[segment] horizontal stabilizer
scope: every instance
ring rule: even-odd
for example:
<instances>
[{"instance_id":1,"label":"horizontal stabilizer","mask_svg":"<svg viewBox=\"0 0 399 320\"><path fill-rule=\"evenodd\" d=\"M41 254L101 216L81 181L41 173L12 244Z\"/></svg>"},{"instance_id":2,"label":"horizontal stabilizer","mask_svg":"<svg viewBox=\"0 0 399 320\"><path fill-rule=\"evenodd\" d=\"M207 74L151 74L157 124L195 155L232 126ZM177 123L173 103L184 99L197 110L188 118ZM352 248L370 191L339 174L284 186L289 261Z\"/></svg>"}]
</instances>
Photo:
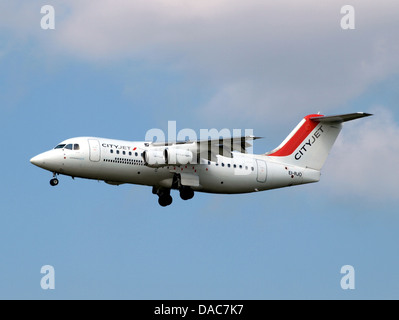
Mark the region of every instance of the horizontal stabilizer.
<instances>
[{"instance_id":1,"label":"horizontal stabilizer","mask_svg":"<svg viewBox=\"0 0 399 320\"><path fill-rule=\"evenodd\" d=\"M361 112L357 112L359 113L343 114L344 115L326 116L314 117L310 118L311 120L316 122L331 123L341 123L350 121L366 117L372 116L372 114L365 113Z\"/></svg>"}]
</instances>

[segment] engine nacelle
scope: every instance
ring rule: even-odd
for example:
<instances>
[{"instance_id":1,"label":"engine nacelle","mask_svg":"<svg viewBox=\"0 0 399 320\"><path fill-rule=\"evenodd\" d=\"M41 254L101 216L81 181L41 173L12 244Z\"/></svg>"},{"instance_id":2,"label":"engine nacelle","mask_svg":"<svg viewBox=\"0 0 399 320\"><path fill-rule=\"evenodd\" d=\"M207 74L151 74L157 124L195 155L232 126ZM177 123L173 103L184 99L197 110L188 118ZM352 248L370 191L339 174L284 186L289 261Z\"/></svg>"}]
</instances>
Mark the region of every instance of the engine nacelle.
<instances>
[{"instance_id":1,"label":"engine nacelle","mask_svg":"<svg viewBox=\"0 0 399 320\"><path fill-rule=\"evenodd\" d=\"M160 150L145 150L143 153L143 158L144 162L148 167L157 168L165 166L166 164L164 152Z\"/></svg>"},{"instance_id":2,"label":"engine nacelle","mask_svg":"<svg viewBox=\"0 0 399 320\"><path fill-rule=\"evenodd\" d=\"M192 152L187 150L184 150L176 148L169 148L164 150L164 157L166 161L166 164L171 165L183 165L192 164L194 159L194 156Z\"/></svg>"}]
</instances>

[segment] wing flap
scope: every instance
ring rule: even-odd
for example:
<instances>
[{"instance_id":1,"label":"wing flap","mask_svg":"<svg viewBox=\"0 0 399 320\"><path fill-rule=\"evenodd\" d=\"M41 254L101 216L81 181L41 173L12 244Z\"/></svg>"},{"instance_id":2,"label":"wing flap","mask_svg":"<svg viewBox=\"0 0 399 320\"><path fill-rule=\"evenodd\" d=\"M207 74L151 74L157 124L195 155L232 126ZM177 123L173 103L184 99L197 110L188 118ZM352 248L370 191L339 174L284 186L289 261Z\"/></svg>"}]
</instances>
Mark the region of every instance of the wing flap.
<instances>
[{"instance_id":1,"label":"wing flap","mask_svg":"<svg viewBox=\"0 0 399 320\"><path fill-rule=\"evenodd\" d=\"M192 174L188 173L181 173L181 184L184 186L197 187L200 185L199 182L199 176L197 175Z\"/></svg>"}]
</instances>

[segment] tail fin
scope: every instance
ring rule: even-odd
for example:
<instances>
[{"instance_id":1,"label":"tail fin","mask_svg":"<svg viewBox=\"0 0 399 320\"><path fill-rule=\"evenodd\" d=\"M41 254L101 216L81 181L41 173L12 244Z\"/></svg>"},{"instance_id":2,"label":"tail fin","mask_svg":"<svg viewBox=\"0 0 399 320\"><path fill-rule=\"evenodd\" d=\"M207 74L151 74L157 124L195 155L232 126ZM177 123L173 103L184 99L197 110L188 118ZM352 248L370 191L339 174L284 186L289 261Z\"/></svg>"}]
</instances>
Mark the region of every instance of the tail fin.
<instances>
[{"instance_id":1,"label":"tail fin","mask_svg":"<svg viewBox=\"0 0 399 320\"><path fill-rule=\"evenodd\" d=\"M316 170L321 170L338 136L342 129L342 123L365 117L371 116L371 114L363 113L347 114L334 116L310 115L306 116L278 148L267 154L265 156L273 157L278 161L288 164Z\"/></svg>"}]
</instances>

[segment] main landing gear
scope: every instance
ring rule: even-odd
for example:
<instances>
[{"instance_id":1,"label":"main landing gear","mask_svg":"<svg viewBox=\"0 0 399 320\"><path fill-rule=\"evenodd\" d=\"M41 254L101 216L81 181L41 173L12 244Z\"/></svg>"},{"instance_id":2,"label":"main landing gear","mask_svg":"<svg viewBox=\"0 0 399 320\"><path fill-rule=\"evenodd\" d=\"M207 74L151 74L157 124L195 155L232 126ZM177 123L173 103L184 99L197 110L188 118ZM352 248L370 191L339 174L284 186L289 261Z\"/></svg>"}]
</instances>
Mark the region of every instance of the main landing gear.
<instances>
[{"instance_id":1,"label":"main landing gear","mask_svg":"<svg viewBox=\"0 0 399 320\"><path fill-rule=\"evenodd\" d=\"M194 196L194 191L189 187L182 186L180 189L180 196L182 200L189 200L193 198Z\"/></svg>"},{"instance_id":2,"label":"main landing gear","mask_svg":"<svg viewBox=\"0 0 399 320\"><path fill-rule=\"evenodd\" d=\"M53 175L53 179L50 180L50 185L53 186L57 186L59 183L59 181L56 177L57 174L55 172Z\"/></svg>"},{"instance_id":3,"label":"main landing gear","mask_svg":"<svg viewBox=\"0 0 399 320\"><path fill-rule=\"evenodd\" d=\"M154 187L153 189L153 193L158 195L159 197L158 202L160 206L165 207L171 205L173 201L173 199L170 194L171 189L158 189Z\"/></svg>"},{"instance_id":4,"label":"main landing gear","mask_svg":"<svg viewBox=\"0 0 399 320\"><path fill-rule=\"evenodd\" d=\"M156 194L159 196L158 202L162 207L166 207L172 204L173 200L172 196L170 195L171 189L159 189L153 188L157 191L153 192L155 191L152 192ZM193 198L194 196L194 192L191 188L187 187L183 187L180 191L180 195L181 199L185 200L189 200Z\"/></svg>"},{"instance_id":5,"label":"main landing gear","mask_svg":"<svg viewBox=\"0 0 399 320\"><path fill-rule=\"evenodd\" d=\"M183 186L181 183L180 175L175 175L174 180L172 185L172 189L176 189L179 190L181 199L184 200L189 200L193 198L194 196L194 190L187 186ZM159 199L158 198L158 202L163 208L172 204L173 200L170 194L171 193L171 189L153 187L152 193L158 195Z\"/></svg>"}]
</instances>

